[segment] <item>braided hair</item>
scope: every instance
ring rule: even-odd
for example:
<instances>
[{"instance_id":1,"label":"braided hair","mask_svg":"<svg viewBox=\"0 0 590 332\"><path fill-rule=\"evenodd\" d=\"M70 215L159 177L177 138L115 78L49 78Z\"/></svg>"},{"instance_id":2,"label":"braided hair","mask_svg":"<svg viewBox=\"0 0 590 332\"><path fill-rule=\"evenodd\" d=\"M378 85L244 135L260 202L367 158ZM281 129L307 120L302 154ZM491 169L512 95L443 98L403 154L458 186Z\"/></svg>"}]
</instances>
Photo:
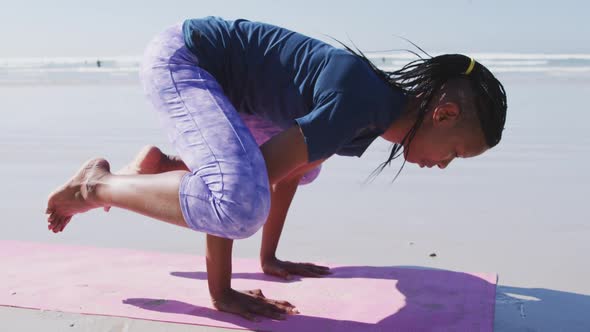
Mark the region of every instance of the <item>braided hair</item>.
<instances>
[{"instance_id":1,"label":"braided hair","mask_svg":"<svg viewBox=\"0 0 590 332\"><path fill-rule=\"evenodd\" d=\"M475 110L485 137L486 144L491 148L499 143L505 125L507 105L506 94L503 86L487 68L471 58L460 54L448 54L432 57L415 45L429 57L423 58L415 52L409 51L420 58L410 62L400 69L395 71L385 71L378 68L359 50L355 51L346 45L338 41L342 45L350 52L363 60L374 71L377 76L393 88L404 90L407 95L415 97L420 96L417 119L412 127L405 135L400 143L393 143L389 157L369 177L373 177L380 173L385 167L390 165L392 160L397 158L403 153L408 154L411 143L421 125L428 110L428 106L433 98L448 81L461 78L468 80L473 95ZM405 164L405 160L394 179L399 175ZM406 146L405 152L401 149Z\"/></svg>"}]
</instances>

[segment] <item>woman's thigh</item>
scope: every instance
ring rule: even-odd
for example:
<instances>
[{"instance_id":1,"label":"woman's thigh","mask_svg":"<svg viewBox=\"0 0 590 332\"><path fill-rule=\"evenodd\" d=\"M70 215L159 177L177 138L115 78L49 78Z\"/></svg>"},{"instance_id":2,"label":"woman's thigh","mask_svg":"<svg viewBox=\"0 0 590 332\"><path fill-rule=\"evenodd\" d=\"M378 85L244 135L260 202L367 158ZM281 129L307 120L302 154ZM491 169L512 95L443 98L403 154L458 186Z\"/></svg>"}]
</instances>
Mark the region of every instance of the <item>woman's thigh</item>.
<instances>
[{"instance_id":1,"label":"woman's thigh","mask_svg":"<svg viewBox=\"0 0 590 332\"><path fill-rule=\"evenodd\" d=\"M146 49L141 71L141 78L146 93L160 116L170 140L179 155L191 171L183 180L180 190L181 206L188 223L192 223L191 227L211 234L234 238L241 237L264 223L270 204L268 177L264 160L257 143L252 135L214 77L198 66L198 60L184 45L181 31L177 25L156 36Z\"/></svg>"}]
</instances>

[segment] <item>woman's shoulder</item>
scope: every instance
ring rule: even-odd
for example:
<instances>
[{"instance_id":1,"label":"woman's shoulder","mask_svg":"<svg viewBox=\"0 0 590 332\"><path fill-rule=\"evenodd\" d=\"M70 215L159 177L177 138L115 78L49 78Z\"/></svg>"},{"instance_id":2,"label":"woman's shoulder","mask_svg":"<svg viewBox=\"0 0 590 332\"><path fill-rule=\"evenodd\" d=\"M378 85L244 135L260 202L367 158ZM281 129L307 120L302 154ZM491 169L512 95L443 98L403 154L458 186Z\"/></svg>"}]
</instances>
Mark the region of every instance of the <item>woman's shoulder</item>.
<instances>
[{"instance_id":1,"label":"woman's shoulder","mask_svg":"<svg viewBox=\"0 0 590 332\"><path fill-rule=\"evenodd\" d=\"M327 54L327 62L317 82L316 91L338 91L344 93L348 93L353 92L353 94L358 96L365 95L369 96L378 94L389 90L387 83L382 80L374 71L371 66L359 57L343 49L335 48Z\"/></svg>"}]
</instances>

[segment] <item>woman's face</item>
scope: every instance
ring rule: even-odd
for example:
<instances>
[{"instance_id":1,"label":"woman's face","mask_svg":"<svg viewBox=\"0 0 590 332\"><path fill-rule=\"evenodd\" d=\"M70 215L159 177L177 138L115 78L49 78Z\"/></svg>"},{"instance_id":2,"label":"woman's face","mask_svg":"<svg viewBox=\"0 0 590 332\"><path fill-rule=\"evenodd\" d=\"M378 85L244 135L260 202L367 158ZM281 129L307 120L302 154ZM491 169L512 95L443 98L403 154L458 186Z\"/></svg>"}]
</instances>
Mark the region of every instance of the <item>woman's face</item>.
<instances>
[{"instance_id":1,"label":"woman's face","mask_svg":"<svg viewBox=\"0 0 590 332\"><path fill-rule=\"evenodd\" d=\"M476 118L466 119L460 115L458 106L454 103L449 102L438 106L426 115L420 128L417 132L409 147L404 146L404 153L405 159L409 162L417 164L421 167L429 167L437 166L442 169L446 168L450 164L454 158L467 158L479 155L486 151L488 147L485 141L483 133Z\"/></svg>"}]
</instances>

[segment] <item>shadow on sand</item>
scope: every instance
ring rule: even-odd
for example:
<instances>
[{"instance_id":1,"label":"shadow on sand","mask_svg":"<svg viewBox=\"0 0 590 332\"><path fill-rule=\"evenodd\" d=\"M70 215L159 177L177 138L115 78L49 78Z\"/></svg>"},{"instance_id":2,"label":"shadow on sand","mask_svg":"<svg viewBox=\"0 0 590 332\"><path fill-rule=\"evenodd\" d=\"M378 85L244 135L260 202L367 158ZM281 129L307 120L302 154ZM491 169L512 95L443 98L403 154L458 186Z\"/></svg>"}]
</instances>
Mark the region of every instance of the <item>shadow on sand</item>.
<instances>
[{"instance_id":1,"label":"shadow on sand","mask_svg":"<svg viewBox=\"0 0 590 332\"><path fill-rule=\"evenodd\" d=\"M496 295L495 318L495 331L501 332L514 331L549 331L586 332L590 331L590 296L587 295L541 288L524 288L498 285Z\"/></svg>"}]
</instances>

